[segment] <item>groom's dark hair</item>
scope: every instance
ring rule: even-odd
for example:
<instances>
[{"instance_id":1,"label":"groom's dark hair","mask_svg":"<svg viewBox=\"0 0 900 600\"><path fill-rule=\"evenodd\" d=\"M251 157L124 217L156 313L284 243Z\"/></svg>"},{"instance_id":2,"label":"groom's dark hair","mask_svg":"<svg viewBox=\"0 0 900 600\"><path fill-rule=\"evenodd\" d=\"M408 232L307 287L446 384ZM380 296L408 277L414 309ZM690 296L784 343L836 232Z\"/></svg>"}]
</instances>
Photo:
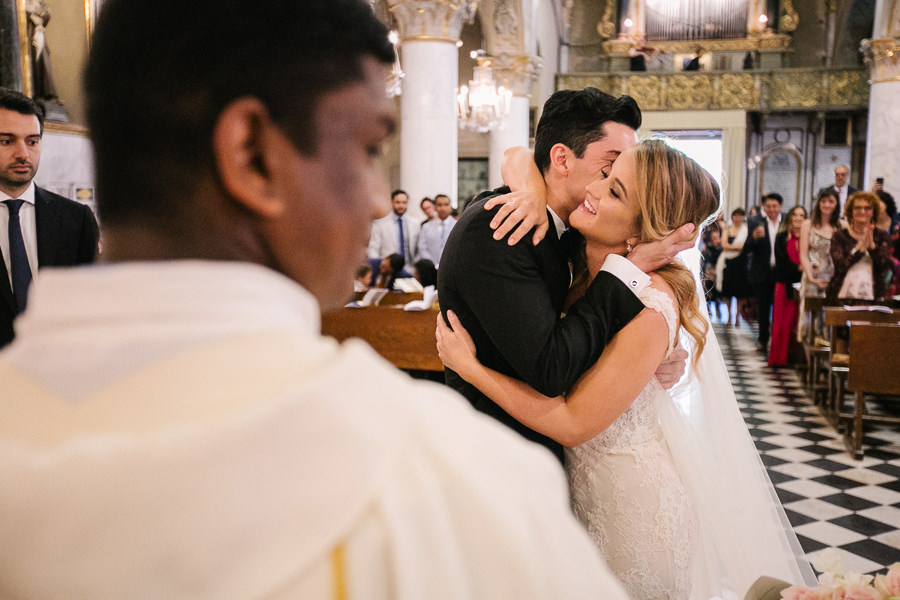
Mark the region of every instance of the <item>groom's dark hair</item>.
<instances>
[{"instance_id":1,"label":"groom's dark hair","mask_svg":"<svg viewBox=\"0 0 900 600\"><path fill-rule=\"evenodd\" d=\"M588 145L603 138L605 134L602 124L610 121L619 123L636 130L640 127L642 119L641 112L634 99L626 95L614 97L596 88L590 87L580 90L565 90L556 92L545 102L535 136L534 160L543 175L550 166L550 150L556 143L562 143L572 150L578 159L582 157Z\"/></svg>"}]
</instances>

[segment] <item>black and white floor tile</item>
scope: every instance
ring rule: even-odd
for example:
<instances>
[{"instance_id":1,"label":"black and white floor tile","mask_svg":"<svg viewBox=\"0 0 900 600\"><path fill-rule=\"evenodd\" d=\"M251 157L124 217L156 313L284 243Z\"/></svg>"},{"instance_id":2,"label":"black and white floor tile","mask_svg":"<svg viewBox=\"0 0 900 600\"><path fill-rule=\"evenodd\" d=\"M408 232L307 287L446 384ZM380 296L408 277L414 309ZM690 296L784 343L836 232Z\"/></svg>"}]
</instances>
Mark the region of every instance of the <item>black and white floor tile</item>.
<instances>
[{"instance_id":1,"label":"black and white floor tile","mask_svg":"<svg viewBox=\"0 0 900 600\"><path fill-rule=\"evenodd\" d=\"M755 349L756 336L755 325L730 326L713 322L727 364L741 411L800 542L818 573L821 569L820 554L828 547L840 549L844 554L844 572L871 573L884 572L888 566L900 560L900 428L866 426L865 459L855 461L846 451L841 437L822 417L797 372L791 368L769 368L765 356Z\"/></svg>"}]
</instances>

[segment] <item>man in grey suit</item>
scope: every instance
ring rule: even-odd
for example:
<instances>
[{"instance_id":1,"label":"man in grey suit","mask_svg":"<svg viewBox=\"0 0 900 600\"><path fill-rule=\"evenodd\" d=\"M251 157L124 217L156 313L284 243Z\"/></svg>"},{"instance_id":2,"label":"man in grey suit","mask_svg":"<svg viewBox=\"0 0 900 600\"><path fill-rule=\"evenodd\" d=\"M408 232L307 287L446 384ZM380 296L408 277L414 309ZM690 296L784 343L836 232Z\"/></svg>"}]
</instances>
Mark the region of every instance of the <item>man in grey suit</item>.
<instances>
[{"instance_id":1,"label":"man in grey suit","mask_svg":"<svg viewBox=\"0 0 900 600\"><path fill-rule=\"evenodd\" d=\"M30 282L38 269L48 266L68 266L93 262L96 256L99 232L96 220L88 207L38 187L32 182L40 163L44 110L30 98L16 91L0 88L0 234L0 250L3 256L0 280L0 348L11 342L14 336L13 321L25 309Z\"/></svg>"},{"instance_id":2,"label":"man in grey suit","mask_svg":"<svg viewBox=\"0 0 900 600\"><path fill-rule=\"evenodd\" d=\"M408 205L408 194L404 191L399 189L392 192L391 197L392 212L388 215L373 222L370 240L368 247L368 259L382 259L394 253L400 254L407 265L416 258L416 248L421 223L412 219L406 214Z\"/></svg>"}]
</instances>

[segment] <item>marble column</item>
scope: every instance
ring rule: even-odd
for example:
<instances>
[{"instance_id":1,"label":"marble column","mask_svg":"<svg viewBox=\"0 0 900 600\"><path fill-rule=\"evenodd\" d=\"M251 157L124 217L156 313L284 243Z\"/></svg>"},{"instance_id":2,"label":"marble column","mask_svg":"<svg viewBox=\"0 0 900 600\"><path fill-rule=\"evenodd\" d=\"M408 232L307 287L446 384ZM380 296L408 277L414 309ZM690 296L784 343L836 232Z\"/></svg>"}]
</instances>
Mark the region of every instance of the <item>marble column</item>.
<instances>
[{"instance_id":1,"label":"marble column","mask_svg":"<svg viewBox=\"0 0 900 600\"><path fill-rule=\"evenodd\" d=\"M18 23L18 14L16 6L16 0L0 0L0 86L21 91L23 86L21 67L20 41Z\"/></svg>"},{"instance_id":2,"label":"marble column","mask_svg":"<svg viewBox=\"0 0 900 600\"><path fill-rule=\"evenodd\" d=\"M896 102L900 95L900 38L895 38L863 40L862 47L865 59L870 68L870 94L866 151L866 162L864 179L861 183L864 189L870 189L876 177L884 177L884 189L896 197L900 197L900 103Z\"/></svg>"},{"instance_id":3,"label":"marble column","mask_svg":"<svg viewBox=\"0 0 900 600\"><path fill-rule=\"evenodd\" d=\"M400 174L401 187L410 195L409 212L413 219L424 219L418 204L422 197L446 193L455 204L457 199L458 125L456 110L456 89L458 85L458 42L463 24L472 19L478 3L472 0L389 0L390 9L400 27L402 65L405 75L401 99Z\"/></svg>"},{"instance_id":4,"label":"marble column","mask_svg":"<svg viewBox=\"0 0 900 600\"><path fill-rule=\"evenodd\" d=\"M491 65L495 82L512 92L510 112L497 128L490 132L489 157L489 187L497 187L502 185L501 166L504 151L510 147L519 146L529 147L529 115L531 88L540 72L541 64L539 58L527 56L510 56L503 54L497 57L490 57L479 60L479 64Z\"/></svg>"}]
</instances>

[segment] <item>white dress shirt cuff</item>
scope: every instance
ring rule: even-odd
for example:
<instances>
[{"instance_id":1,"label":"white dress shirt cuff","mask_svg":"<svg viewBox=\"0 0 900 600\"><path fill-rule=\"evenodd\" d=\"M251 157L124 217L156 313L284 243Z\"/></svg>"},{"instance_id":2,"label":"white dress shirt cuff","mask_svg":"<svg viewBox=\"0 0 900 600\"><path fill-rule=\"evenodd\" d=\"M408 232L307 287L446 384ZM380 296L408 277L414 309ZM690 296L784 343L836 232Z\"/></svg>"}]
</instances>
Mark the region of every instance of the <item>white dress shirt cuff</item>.
<instances>
[{"instance_id":1,"label":"white dress shirt cuff","mask_svg":"<svg viewBox=\"0 0 900 600\"><path fill-rule=\"evenodd\" d=\"M621 281L637 296L650 284L650 276L643 272L625 257L615 254L609 254L605 260L601 270L610 273Z\"/></svg>"}]
</instances>

